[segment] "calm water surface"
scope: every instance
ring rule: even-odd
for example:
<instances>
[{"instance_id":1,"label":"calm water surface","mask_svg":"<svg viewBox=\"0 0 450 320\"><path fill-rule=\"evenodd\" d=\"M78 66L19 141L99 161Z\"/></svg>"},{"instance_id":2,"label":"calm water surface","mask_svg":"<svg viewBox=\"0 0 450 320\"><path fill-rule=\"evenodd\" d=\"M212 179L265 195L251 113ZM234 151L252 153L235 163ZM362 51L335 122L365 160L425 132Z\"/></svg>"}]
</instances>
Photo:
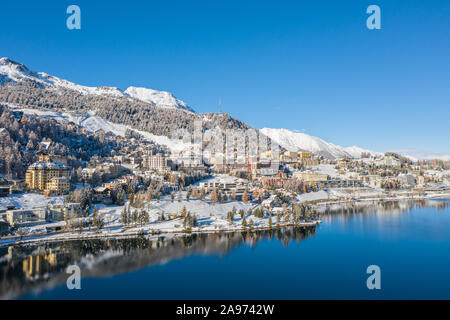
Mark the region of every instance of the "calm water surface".
<instances>
[{"instance_id":1,"label":"calm water surface","mask_svg":"<svg viewBox=\"0 0 450 320\"><path fill-rule=\"evenodd\" d=\"M335 206L324 208L322 223L319 227L278 230L271 232L198 235L171 239L164 238L115 240L75 241L37 246L0 248L0 298L46 299L233 299L450 299L450 200L429 200L363 204L343 207ZM81 268L81 290L68 290L66 284L67 275L64 269L71 264L78 264ZM366 286L366 267L373 264L381 267L381 290L368 290Z\"/></svg>"}]
</instances>

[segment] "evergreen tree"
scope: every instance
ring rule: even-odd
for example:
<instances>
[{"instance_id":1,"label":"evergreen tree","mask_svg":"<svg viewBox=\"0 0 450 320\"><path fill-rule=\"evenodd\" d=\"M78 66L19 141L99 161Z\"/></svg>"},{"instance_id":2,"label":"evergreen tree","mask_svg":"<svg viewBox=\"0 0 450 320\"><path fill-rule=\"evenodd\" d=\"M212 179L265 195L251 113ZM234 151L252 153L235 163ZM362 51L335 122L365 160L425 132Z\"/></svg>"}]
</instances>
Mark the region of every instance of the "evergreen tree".
<instances>
[{"instance_id":1,"label":"evergreen tree","mask_svg":"<svg viewBox=\"0 0 450 320\"><path fill-rule=\"evenodd\" d=\"M126 207L124 205L121 215L121 220L123 225L126 225L128 223L128 219Z\"/></svg>"},{"instance_id":2,"label":"evergreen tree","mask_svg":"<svg viewBox=\"0 0 450 320\"><path fill-rule=\"evenodd\" d=\"M132 213L132 222L136 224L138 221L138 214L137 210L133 210Z\"/></svg>"},{"instance_id":3,"label":"evergreen tree","mask_svg":"<svg viewBox=\"0 0 450 320\"><path fill-rule=\"evenodd\" d=\"M212 202L216 203L218 201L218 197L216 189L213 189L210 195L210 198Z\"/></svg>"},{"instance_id":4,"label":"evergreen tree","mask_svg":"<svg viewBox=\"0 0 450 320\"><path fill-rule=\"evenodd\" d=\"M183 206L183 207L181 211L181 217L186 217L186 206Z\"/></svg>"},{"instance_id":5,"label":"evergreen tree","mask_svg":"<svg viewBox=\"0 0 450 320\"><path fill-rule=\"evenodd\" d=\"M96 205L93 210L93 222L92 220L94 227L96 227L98 229L102 229L104 225L104 222L103 217L98 214L98 210L96 210Z\"/></svg>"},{"instance_id":6,"label":"evergreen tree","mask_svg":"<svg viewBox=\"0 0 450 320\"><path fill-rule=\"evenodd\" d=\"M144 214L144 224L148 224L150 220L149 218L149 214L148 211L145 211Z\"/></svg>"},{"instance_id":7,"label":"evergreen tree","mask_svg":"<svg viewBox=\"0 0 450 320\"><path fill-rule=\"evenodd\" d=\"M230 227L232 224L234 219L234 215L232 211L230 211L231 212L228 212L227 216Z\"/></svg>"},{"instance_id":8,"label":"evergreen tree","mask_svg":"<svg viewBox=\"0 0 450 320\"><path fill-rule=\"evenodd\" d=\"M95 205L92 212L93 217L97 215L98 213L98 209L96 205Z\"/></svg>"},{"instance_id":9,"label":"evergreen tree","mask_svg":"<svg viewBox=\"0 0 450 320\"><path fill-rule=\"evenodd\" d=\"M152 185L149 185L147 192L147 200L150 201L153 199L153 192Z\"/></svg>"},{"instance_id":10,"label":"evergreen tree","mask_svg":"<svg viewBox=\"0 0 450 320\"><path fill-rule=\"evenodd\" d=\"M245 214L242 219L242 226L244 230L247 228L247 224L245 216Z\"/></svg>"}]
</instances>

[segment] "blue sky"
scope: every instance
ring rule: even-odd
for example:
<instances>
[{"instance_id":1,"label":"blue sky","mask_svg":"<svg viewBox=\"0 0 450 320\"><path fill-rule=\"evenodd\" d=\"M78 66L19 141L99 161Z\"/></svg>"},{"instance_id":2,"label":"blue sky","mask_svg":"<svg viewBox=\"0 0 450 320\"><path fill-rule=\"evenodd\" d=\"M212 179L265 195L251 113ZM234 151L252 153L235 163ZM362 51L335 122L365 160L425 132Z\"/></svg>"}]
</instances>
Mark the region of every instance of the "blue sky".
<instances>
[{"instance_id":1,"label":"blue sky","mask_svg":"<svg viewBox=\"0 0 450 320\"><path fill-rule=\"evenodd\" d=\"M344 146L356 145L379 151L414 148L426 151L450 153L450 6L448 0L421 1L409 0L383 1L324 1L84 1L10 1L3 3L0 12L0 56L6 56L23 63L33 70L42 71L80 84L96 86L115 86L124 89L132 85L170 91L200 112L217 111L219 97L225 111L257 128L269 127L299 130ZM82 30L71 31L66 28L66 9L72 3L81 7ZM380 5L382 30L366 29L366 8L372 4Z\"/></svg>"}]
</instances>

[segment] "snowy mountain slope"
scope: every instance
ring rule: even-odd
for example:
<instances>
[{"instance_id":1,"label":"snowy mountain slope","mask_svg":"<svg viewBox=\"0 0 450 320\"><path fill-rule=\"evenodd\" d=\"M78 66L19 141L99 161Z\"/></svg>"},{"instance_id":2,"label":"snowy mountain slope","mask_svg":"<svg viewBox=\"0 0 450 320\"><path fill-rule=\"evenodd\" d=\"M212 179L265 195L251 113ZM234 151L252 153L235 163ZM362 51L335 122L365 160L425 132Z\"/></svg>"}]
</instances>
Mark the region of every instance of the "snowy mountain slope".
<instances>
[{"instance_id":1,"label":"snowy mountain slope","mask_svg":"<svg viewBox=\"0 0 450 320\"><path fill-rule=\"evenodd\" d=\"M41 110L22 108L10 105L9 107L13 110L23 112L24 114L33 115L49 119L53 119L59 122L72 122L82 127L91 132L102 130L105 132L110 132L116 135L124 136L127 129L133 130L141 135L146 140L155 142L156 144L163 145L169 148L172 152L177 153L190 149L192 145L179 139L171 139L165 136L158 136L145 131L136 130L129 126L110 122L103 119L91 112L87 112L83 114L75 114L67 112L52 111L46 110Z\"/></svg>"},{"instance_id":2,"label":"snowy mountain slope","mask_svg":"<svg viewBox=\"0 0 450 320\"><path fill-rule=\"evenodd\" d=\"M363 149L355 146L346 148L330 143L322 139L299 132L295 132L285 129L262 128L260 131L289 151L300 151L304 150L332 159L342 158L346 157L353 158L360 158L362 152L366 152L372 155L379 155L380 153L375 152Z\"/></svg>"},{"instance_id":3,"label":"snowy mountain slope","mask_svg":"<svg viewBox=\"0 0 450 320\"><path fill-rule=\"evenodd\" d=\"M137 99L141 101L153 104L163 108L176 108L192 112L196 112L184 102L174 97L171 93L163 91L159 91L140 87L129 87L123 92L133 98Z\"/></svg>"},{"instance_id":4,"label":"snowy mountain slope","mask_svg":"<svg viewBox=\"0 0 450 320\"><path fill-rule=\"evenodd\" d=\"M175 108L191 112L196 112L184 102L174 97L171 93L157 90L142 88L130 87L124 92L115 87L92 87L79 85L66 80L55 77L42 72L35 72L30 70L24 65L5 57L0 59L0 85L6 82L16 82L31 81L45 88L57 90L61 88L69 89L77 92L83 95L93 95L123 98L134 98L161 108Z\"/></svg>"},{"instance_id":5,"label":"snowy mountain slope","mask_svg":"<svg viewBox=\"0 0 450 320\"><path fill-rule=\"evenodd\" d=\"M0 58L0 84L8 81L19 82L27 80L32 81L45 87L62 88L70 89L79 92L80 94L103 95L122 97L125 95L117 88L111 87L91 87L79 85L47 74L42 72L35 72L30 70L24 65L6 58Z\"/></svg>"}]
</instances>

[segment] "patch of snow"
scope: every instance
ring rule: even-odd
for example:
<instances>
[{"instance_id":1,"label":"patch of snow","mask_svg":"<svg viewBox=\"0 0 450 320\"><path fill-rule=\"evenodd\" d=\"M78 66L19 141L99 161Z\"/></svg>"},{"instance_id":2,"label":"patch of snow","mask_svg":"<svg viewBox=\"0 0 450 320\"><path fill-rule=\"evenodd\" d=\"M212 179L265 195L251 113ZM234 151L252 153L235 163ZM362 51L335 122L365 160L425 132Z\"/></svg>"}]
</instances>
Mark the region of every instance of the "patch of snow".
<instances>
[{"instance_id":1,"label":"patch of snow","mask_svg":"<svg viewBox=\"0 0 450 320\"><path fill-rule=\"evenodd\" d=\"M62 204L64 200L64 196L57 196L45 197L44 195L32 193L25 193L21 194L11 194L6 197L0 197L0 206L5 207L5 208L9 206L14 206L19 209L33 209L44 208L51 204Z\"/></svg>"},{"instance_id":2,"label":"patch of snow","mask_svg":"<svg viewBox=\"0 0 450 320\"><path fill-rule=\"evenodd\" d=\"M133 87L131 86L125 90L125 93L131 97L139 100L145 102L152 104L158 107L165 108L175 108L185 110L191 112L196 112L184 102L174 97L171 93L163 91L139 87Z\"/></svg>"},{"instance_id":3,"label":"patch of snow","mask_svg":"<svg viewBox=\"0 0 450 320\"><path fill-rule=\"evenodd\" d=\"M121 98L125 97L129 97L163 108L175 108L190 112L196 112L184 102L174 97L171 93L167 92L144 88L130 87L123 93L119 88L102 86L103 87L93 87L80 85L42 72L35 72L30 70L24 65L7 58L0 58L0 84L11 81L14 82L20 82L26 80L30 80L35 82L44 87L51 89L58 90L58 88L64 88L73 90L83 95L95 95Z\"/></svg>"},{"instance_id":4,"label":"patch of snow","mask_svg":"<svg viewBox=\"0 0 450 320\"><path fill-rule=\"evenodd\" d=\"M296 197L297 201L300 202L312 201L319 200L331 199L333 198L328 192L324 190L319 190L321 191L307 193L301 194Z\"/></svg>"}]
</instances>

